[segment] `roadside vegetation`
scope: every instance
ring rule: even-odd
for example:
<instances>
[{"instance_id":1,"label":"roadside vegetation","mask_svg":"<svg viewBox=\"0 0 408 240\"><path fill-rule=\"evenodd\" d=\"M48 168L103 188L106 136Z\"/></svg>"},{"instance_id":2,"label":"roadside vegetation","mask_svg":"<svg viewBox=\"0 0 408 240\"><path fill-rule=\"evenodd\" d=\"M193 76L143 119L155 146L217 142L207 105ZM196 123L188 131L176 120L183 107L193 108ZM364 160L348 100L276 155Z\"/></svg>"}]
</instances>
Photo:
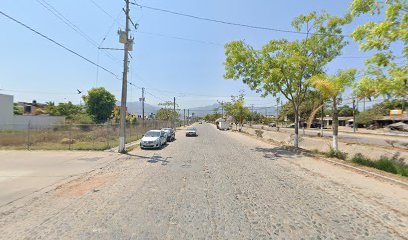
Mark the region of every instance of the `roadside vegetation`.
<instances>
[{"instance_id":1,"label":"roadside vegetation","mask_svg":"<svg viewBox=\"0 0 408 240\"><path fill-rule=\"evenodd\" d=\"M397 157L388 158L383 156L381 157L377 160L373 160L368 158L361 154L357 154L350 160L354 163L374 168L391 173L400 175L406 177L408 177L408 165L403 161L404 160Z\"/></svg>"},{"instance_id":2,"label":"roadside vegetation","mask_svg":"<svg viewBox=\"0 0 408 240\"><path fill-rule=\"evenodd\" d=\"M406 101L397 102L408 95L407 37L408 33L406 12L408 11L408 3L399 0L380 2L376 1L352 0L349 12L341 16L332 16L323 11L322 13L313 12L294 18L292 22L293 29L305 33L305 37L298 39L276 39L272 40L261 48L257 49L243 41L234 41L225 45L225 71L224 78L241 81L251 89L264 96L282 97L286 99L286 103L281 108L278 120L291 120L294 124L294 132L293 145L299 148L299 129L305 125L310 126L320 110L321 126L326 115L332 116L333 142L329 156L341 157L342 153L338 146L338 128L340 116L357 116L353 126L363 125L368 128L377 119L389 114L389 110L398 109L405 111L407 105ZM336 75L328 75L326 71L327 64L341 55L343 48L349 43L342 29L361 16L365 16L367 21L356 27L350 36L360 47L360 51L375 53L366 60L364 69L340 69ZM393 98L394 105L386 101L367 110L363 106L363 110L360 114L355 107L355 102L375 99L380 97ZM353 101L353 108L345 105L340 107L344 99L343 94L348 88L353 94L346 100ZM242 117L239 121L242 127ZM398 43L402 46L395 48Z\"/></svg>"}]
</instances>

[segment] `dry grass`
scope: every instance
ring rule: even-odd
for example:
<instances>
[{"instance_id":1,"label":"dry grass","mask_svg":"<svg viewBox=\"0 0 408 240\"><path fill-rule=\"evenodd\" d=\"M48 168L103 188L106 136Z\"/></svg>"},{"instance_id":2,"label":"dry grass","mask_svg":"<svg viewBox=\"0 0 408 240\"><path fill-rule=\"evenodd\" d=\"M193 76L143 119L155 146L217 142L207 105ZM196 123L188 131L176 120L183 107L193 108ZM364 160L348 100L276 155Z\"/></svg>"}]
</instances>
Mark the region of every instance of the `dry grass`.
<instances>
[{"instance_id":1,"label":"dry grass","mask_svg":"<svg viewBox=\"0 0 408 240\"><path fill-rule=\"evenodd\" d=\"M115 125L84 125L76 126L65 125L47 129L35 129L15 131L0 131L0 149L7 150L13 149L18 150L26 149L37 150L105 150L114 147L118 145L119 127ZM158 128L167 127L168 123L155 122L143 125L137 125L129 126L126 130L126 142L128 143L140 139L146 130Z\"/></svg>"}]
</instances>

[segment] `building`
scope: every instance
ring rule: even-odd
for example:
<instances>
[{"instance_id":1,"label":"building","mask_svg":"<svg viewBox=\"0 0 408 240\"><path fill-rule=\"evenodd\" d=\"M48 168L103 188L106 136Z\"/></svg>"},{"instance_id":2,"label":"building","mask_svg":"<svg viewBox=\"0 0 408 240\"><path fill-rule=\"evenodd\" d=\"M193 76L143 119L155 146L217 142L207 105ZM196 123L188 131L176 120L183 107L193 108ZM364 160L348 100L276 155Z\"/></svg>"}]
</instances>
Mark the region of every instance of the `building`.
<instances>
[{"instance_id":1,"label":"building","mask_svg":"<svg viewBox=\"0 0 408 240\"><path fill-rule=\"evenodd\" d=\"M394 123L400 122L407 123L408 125L408 113L404 113L400 115L388 116L383 116L382 118L376 119L374 120L374 124L377 128L381 128Z\"/></svg>"},{"instance_id":2,"label":"building","mask_svg":"<svg viewBox=\"0 0 408 240\"><path fill-rule=\"evenodd\" d=\"M352 116L350 117L338 117L339 122L339 126L348 126L353 123L353 118ZM333 121L333 118L331 116L327 116L323 118L324 124L326 126L331 126ZM321 119L322 118L316 118L320 123Z\"/></svg>"},{"instance_id":3,"label":"building","mask_svg":"<svg viewBox=\"0 0 408 240\"><path fill-rule=\"evenodd\" d=\"M13 108L14 107L13 96L10 95L0 94L0 130L21 130L31 128L48 128L54 125L59 124L65 124L65 116L34 115L37 109L44 104L39 104L34 101L31 103L19 103L24 109L24 115L14 115Z\"/></svg>"}]
</instances>

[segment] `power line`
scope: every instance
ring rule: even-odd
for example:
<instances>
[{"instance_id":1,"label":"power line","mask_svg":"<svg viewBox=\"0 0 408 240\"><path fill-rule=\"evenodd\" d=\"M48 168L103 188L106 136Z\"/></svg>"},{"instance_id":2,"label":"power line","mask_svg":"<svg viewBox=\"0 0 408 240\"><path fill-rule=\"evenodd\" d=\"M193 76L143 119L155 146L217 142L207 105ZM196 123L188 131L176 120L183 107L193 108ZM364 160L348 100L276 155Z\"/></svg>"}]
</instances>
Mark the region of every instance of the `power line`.
<instances>
[{"instance_id":1,"label":"power line","mask_svg":"<svg viewBox=\"0 0 408 240\"><path fill-rule=\"evenodd\" d=\"M152 10L180 16L191 18L204 21L213 22L221 24L242 27L254 29L272 31L277 32L290 33L306 35L311 34L307 32L288 30L278 29L274 28L258 26L232 22L221 20L203 17L201 17L189 14L172 11L170 10L153 7L138 4L138 3L133 2L132 4L137 6L141 8L144 8ZM316 33L311 33L313 34L317 35L321 35L322 34ZM348 37L345 35L339 35L337 36Z\"/></svg>"},{"instance_id":2,"label":"power line","mask_svg":"<svg viewBox=\"0 0 408 240\"><path fill-rule=\"evenodd\" d=\"M58 42L43 34L39 32L31 27L12 17L0 10L0 14L24 27L38 35L49 41L79 57L91 64L100 68L106 72L112 75L116 78L119 79L117 75L111 71L100 65L85 57L71 49Z\"/></svg>"},{"instance_id":3,"label":"power line","mask_svg":"<svg viewBox=\"0 0 408 240\"><path fill-rule=\"evenodd\" d=\"M36 1L50 12L56 17L59 19L66 25L78 34L92 45L97 48L99 47L96 41L95 41L77 26L54 7L51 4L44 0L36 0ZM113 56L109 53L104 51L104 54L112 60L118 62L118 59Z\"/></svg>"}]
</instances>

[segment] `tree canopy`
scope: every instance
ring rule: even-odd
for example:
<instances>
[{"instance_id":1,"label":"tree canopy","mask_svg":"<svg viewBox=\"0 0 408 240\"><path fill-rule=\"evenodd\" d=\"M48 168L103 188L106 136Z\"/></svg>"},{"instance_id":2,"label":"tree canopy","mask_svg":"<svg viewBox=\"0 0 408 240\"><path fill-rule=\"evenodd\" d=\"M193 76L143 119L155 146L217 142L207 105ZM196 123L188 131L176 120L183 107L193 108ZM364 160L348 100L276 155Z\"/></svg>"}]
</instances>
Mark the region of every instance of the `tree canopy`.
<instances>
[{"instance_id":1,"label":"tree canopy","mask_svg":"<svg viewBox=\"0 0 408 240\"><path fill-rule=\"evenodd\" d=\"M275 96L280 93L291 103L295 111L295 121L298 122L299 111L299 107L304 100L311 84L305 81L315 75L324 73L324 67L337 56L341 54L341 50L346 44L342 31L341 26L349 21L349 19L334 17L326 13L318 14L314 11L307 15L301 15L293 20L292 25L295 30L304 32L306 36L302 39L292 40L284 39L272 40L260 50L256 50L251 46L243 41L236 41L229 43L225 46L226 52L225 68L226 70L224 77L228 79L241 80L251 88L264 96L271 95ZM295 134L294 145L298 147L298 124L295 124Z\"/></svg>"},{"instance_id":2,"label":"tree canopy","mask_svg":"<svg viewBox=\"0 0 408 240\"><path fill-rule=\"evenodd\" d=\"M112 115L113 110L116 103L116 97L104 88L100 87L101 88L94 88L88 91L88 95L82 97L85 103L87 113L90 114L95 122L100 123L106 122Z\"/></svg>"},{"instance_id":3,"label":"tree canopy","mask_svg":"<svg viewBox=\"0 0 408 240\"><path fill-rule=\"evenodd\" d=\"M357 27L351 35L353 39L359 43L361 51L377 51L372 57L366 60L366 68L363 78L356 86L356 93L360 98L367 97L376 97L380 95L390 95L400 97L405 97L408 93L408 65L407 61L408 55L408 5L406 0L389 0L385 1L367 0L353 0L351 4L351 9L350 13L352 17L358 17L362 15L371 15L373 19Z\"/></svg>"}]
</instances>

